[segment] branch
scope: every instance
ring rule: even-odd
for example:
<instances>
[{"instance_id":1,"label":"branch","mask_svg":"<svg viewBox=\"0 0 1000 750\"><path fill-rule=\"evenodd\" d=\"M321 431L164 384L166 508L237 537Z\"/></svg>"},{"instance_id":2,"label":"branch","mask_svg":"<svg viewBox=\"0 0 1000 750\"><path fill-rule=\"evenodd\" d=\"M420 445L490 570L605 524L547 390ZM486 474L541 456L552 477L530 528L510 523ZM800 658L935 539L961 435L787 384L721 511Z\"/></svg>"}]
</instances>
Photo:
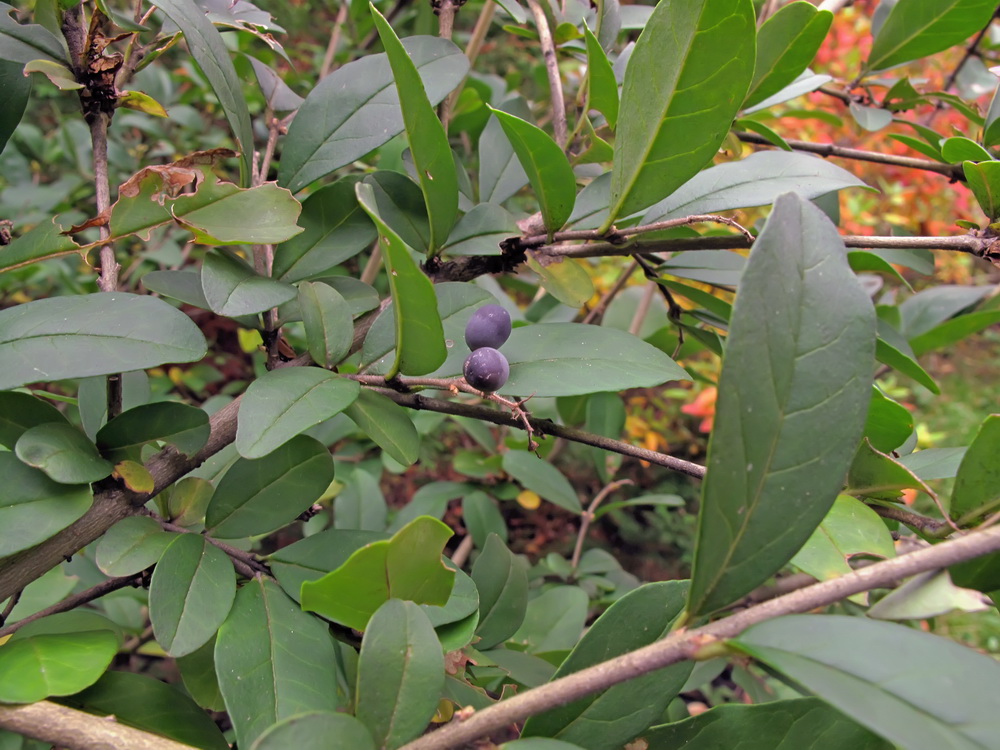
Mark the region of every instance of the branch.
<instances>
[{"instance_id":1,"label":"branch","mask_svg":"<svg viewBox=\"0 0 1000 750\"><path fill-rule=\"evenodd\" d=\"M946 522L927 517L897 506L886 506L874 504L868 504L870 508L878 515L884 518L897 521L925 535L932 537L937 537L952 531L951 526Z\"/></svg>"},{"instance_id":2,"label":"branch","mask_svg":"<svg viewBox=\"0 0 1000 750\"><path fill-rule=\"evenodd\" d=\"M928 171L944 175L953 181L966 181L961 165L945 164L939 162L911 157L891 155L827 144L816 143L789 139L784 141L795 150L814 153L827 157L836 157ZM744 142L758 145L773 146L772 142L754 133L734 132L738 139Z\"/></svg>"},{"instance_id":3,"label":"branch","mask_svg":"<svg viewBox=\"0 0 1000 750\"><path fill-rule=\"evenodd\" d=\"M71 610L88 603L107 594L131 585L137 585L140 578L139 574L108 579L86 590L73 595L54 604L0 629L0 638L10 635L22 627L32 622L50 615Z\"/></svg>"},{"instance_id":4,"label":"branch","mask_svg":"<svg viewBox=\"0 0 1000 750\"><path fill-rule=\"evenodd\" d=\"M107 750L111 748L127 748L131 750L192 750L191 746L119 723L111 716L99 716L47 701L26 705L0 705L0 727L7 730L70 750Z\"/></svg>"},{"instance_id":5,"label":"branch","mask_svg":"<svg viewBox=\"0 0 1000 750\"><path fill-rule=\"evenodd\" d=\"M508 725L669 665L692 658L707 643L736 636L752 625L783 615L805 612L832 604L855 594L889 586L898 580L965 561L1000 549L1000 527L976 532L866 567L836 579L812 585L755 606L700 628L676 631L663 640L519 694L473 714L465 721L454 721L404 746L401 750L448 750L461 747Z\"/></svg>"},{"instance_id":6,"label":"branch","mask_svg":"<svg viewBox=\"0 0 1000 750\"><path fill-rule=\"evenodd\" d=\"M556 143L562 148L566 148L568 135L566 117L566 108L558 62L554 41L544 11L537 0L527 0L528 4L537 28L549 83L554 134Z\"/></svg>"}]
</instances>

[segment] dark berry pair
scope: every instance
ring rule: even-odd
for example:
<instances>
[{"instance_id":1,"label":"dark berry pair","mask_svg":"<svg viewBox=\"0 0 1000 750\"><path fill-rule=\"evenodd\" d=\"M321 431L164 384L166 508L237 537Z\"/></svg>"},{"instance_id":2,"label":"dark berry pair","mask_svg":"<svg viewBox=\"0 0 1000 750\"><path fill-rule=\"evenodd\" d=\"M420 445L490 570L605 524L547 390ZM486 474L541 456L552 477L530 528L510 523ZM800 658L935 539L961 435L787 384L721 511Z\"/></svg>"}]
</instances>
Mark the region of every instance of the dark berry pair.
<instances>
[{"instance_id":1,"label":"dark berry pair","mask_svg":"<svg viewBox=\"0 0 1000 750\"><path fill-rule=\"evenodd\" d=\"M509 365L506 358L498 349L508 338L512 329L511 317L504 308L495 304L488 304L478 309L469 320L465 332L465 340L472 352L465 361L463 371L466 380L472 387L484 392L494 392L505 384L509 375Z\"/></svg>"}]
</instances>

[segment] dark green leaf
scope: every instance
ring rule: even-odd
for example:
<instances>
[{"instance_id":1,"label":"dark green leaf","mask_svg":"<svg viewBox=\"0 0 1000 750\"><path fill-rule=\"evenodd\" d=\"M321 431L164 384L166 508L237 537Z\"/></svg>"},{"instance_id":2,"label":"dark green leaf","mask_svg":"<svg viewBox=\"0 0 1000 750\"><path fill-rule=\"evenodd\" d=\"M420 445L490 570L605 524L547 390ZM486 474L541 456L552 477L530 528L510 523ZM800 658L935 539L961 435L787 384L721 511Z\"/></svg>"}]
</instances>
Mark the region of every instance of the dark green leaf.
<instances>
[{"instance_id":1,"label":"dark green leaf","mask_svg":"<svg viewBox=\"0 0 1000 750\"><path fill-rule=\"evenodd\" d=\"M876 343L876 360L893 368L898 372L911 378L935 394L940 394L940 390L936 383L924 369L916 362L915 358L887 342L880 336ZM906 344L905 339L897 343Z\"/></svg>"},{"instance_id":2,"label":"dark green leaf","mask_svg":"<svg viewBox=\"0 0 1000 750\"><path fill-rule=\"evenodd\" d=\"M620 439L625 428L626 418L625 406L620 395L615 393L595 393L587 400L584 430L588 432L617 440ZM588 451L602 481L608 482L621 464L621 456L596 448L592 448Z\"/></svg>"},{"instance_id":3,"label":"dark green leaf","mask_svg":"<svg viewBox=\"0 0 1000 750\"><path fill-rule=\"evenodd\" d=\"M747 91L754 72L755 40L754 7L748 0L660 0L635 45L624 78L612 174L611 207L606 227L621 217L643 209L671 194L710 162L725 137Z\"/></svg>"},{"instance_id":4,"label":"dark green leaf","mask_svg":"<svg viewBox=\"0 0 1000 750\"><path fill-rule=\"evenodd\" d=\"M200 706L215 711L225 711L225 705L220 691L215 668L214 655L216 641L214 637L204 645L190 654L180 657L176 661L185 689Z\"/></svg>"},{"instance_id":5,"label":"dark green leaf","mask_svg":"<svg viewBox=\"0 0 1000 750\"><path fill-rule=\"evenodd\" d=\"M430 225L422 191L418 184L404 174L397 172L380 170L366 176L362 182L371 186L373 199L377 212L384 223L397 233L406 245L422 255L430 251Z\"/></svg>"},{"instance_id":6,"label":"dark green leaf","mask_svg":"<svg viewBox=\"0 0 1000 750\"><path fill-rule=\"evenodd\" d=\"M912 434L914 427L913 416L905 407L884 395L881 390L873 386L871 399L863 434L877 450L887 453L901 446Z\"/></svg>"},{"instance_id":7,"label":"dark green leaf","mask_svg":"<svg viewBox=\"0 0 1000 750\"><path fill-rule=\"evenodd\" d=\"M162 441L173 445L182 453L192 457L205 445L210 433L209 417L204 410L177 402L156 402L131 408L114 418L99 430L96 437L97 444L109 459L117 461L127 458L138 461L140 457L140 448L149 442Z\"/></svg>"},{"instance_id":8,"label":"dark green leaf","mask_svg":"<svg viewBox=\"0 0 1000 750\"><path fill-rule=\"evenodd\" d=\"M353 529L381 531L386 528L388 508L385 498L378 481L371 473L362 469L358 469L351 472L343 488L336 496L334 504L334 526L338 529Z\"/></svg>"},{"instance_id":9,"label":"dark green leaf","mask_svg":"<svg viewBox=\"0 0 1000 750\"><path fill-rule=\"evenodd\" d=\"M500 205L528 184L528 177L516 156L513 147L504 132L498 118L491 116L480 137L479 146L479 200ZM516 97L499 104L500 108L525 120L530 119L530 109L522 98Z\"/></svg>"},{"instance_id":10,"label":"dark green leaf","mask_svg":"<svg viewBox=\"0 0 1000 750\"><path fill-rule=\"evenodd\" d=\"M722 747L744 750L831 750L835 748L850 748L854 750L891 750L891 745L816 697L775 701L758 705L741 705L735 702L719 705L706 712L675 723L655 727L642 735L650 750L671 750L682 747L686 750L715 750Z\"/></svg>"},{"instance_id":11,"label":"dark green leaf","mask_svg":"<svg viewBox=\"0 0 1000 750\"><path fill-rule=\"evenodd\" d=\"M66 52L60 39L41 24L20 24L9 15L16 9L9 4L0 2L0 59L17 64L18 68L17 74L21 75L20 71L26 63L41 58L62 62L66 62Z\"/></svg>"},{"instance_id":12,"label":"dark green leaf","mask_svg":"<svg viewBox=\"0 0 1000 750\"><path fill-rule=\"evenodd\" d=\"M372 542L355 552L339 567L318 580L303 582L301 600L303 609L316 612L329 619L357 630L365 630L373 614L389 599L404 599L420 604L445 605L454 586L455 573L440 562L444 546L454 532L438 519L422 516L409 523L388 540Z\"/></svg>"},{"instance_id":13,"label":"dark green leaf","mask_svg":"<svg viewBox=\"0 0 1000 750\"><path fill-rule=\"evenodd\" d=\"M55 407L46 401L26 393L7 391L0 393L0 445L12 450L20 436L28 429L46 423L58 423L67 424L66 417Z\"/></svg>"},{"instance_id":14,"label":"dark green leaf","mask_svg":"<svg viewBox=\"0 0 1000 750\"><path fill-rule=\"evenodd\" d=\"M965 455L958 470L950 505L950 512L953 517L968 520L991 513L1000 505L1000 429L1000 414L993 414L986 418Z\"/></svg>"},{"instance_id":15,"label":"dark green leaf","mask_svg":"<svg viewBox=\"0 0 1000 750\"><path fill-rule=\"evenodd\" d=\"M171 656L183 656L193 652L211 639L228 615L236 593L235 571L226 554L199 534L179 534L165 551L153 573L149 591L149 614L155 637L164 650Z\"/></svg>"},{"instance_id":16,"label":"dark green leaf","mask_svg":"<svg viewBox=\"0 0 1000 750\"><path fill-rule=\"evenodd\" d=\"M153 367L168 363L197 361L205 355L207 345L200 331L190 318L161 300L152 297L116 292L40 299L0 311L0 360L4 363L0 377L0 389L9 389L29 383L116 373Z\"/></svg>"},{"instance_id":17,"label":"dark green leaf","mask_svg":"<svg viewBox=\"0 0 1000 750\"><path fill-rule=\"evenodd\" d=\"M980 207L991 222L996 221L1000 214L1000 162L992 161L977 163L967 161L962 164L968 187L971 189Z\"/></svg>"},{"instance_id":18,"label":"dark green leaf","mask_svg":"<svg viewBox=\"0 0 1000 750\"><path fill-rule=\"evenodd\" d=\"M884 738L905 748L955 747L968 748L989 748L1000 730L1000 718L994 710L992 686L1000 679L1000 665L994 659L944 638L899 625L846 616L788 615L753 626L730 644L767 664ZM895 658L900 653L921 655L918 660ZM936 688L944 683L950 687L945 691Z\"/></svg>"},{"instance_id":19,"label":"dark green leaf","mask_svg":"<svg viewBox=\"0 0 1000 750\"><path fill-rule=\"evenodd\" d=\"M752 82L743 106L752 106L777 93L795 80L808 67L826 36L833 19L833 12L817 10L815 6L807 2L792 2L769 17L758 31L756 63Z\"/></svg>"},{"instance_id":20,"label":"dark green leaf","mask_svg":"<svg viewBox=\"0 0 1000 750\"><path fill-rule=\"evenodd\" d=\"M107 668L118 649L118 642L114 633L106 629L80 633L38 635L13 641L0 648L0 674L5 675L0 685L0 703L33 703L51 696L60 696L73 694L94 683Z\"/></svg>"},{"instance_id":21,"label":"dark green leaf","mask_svg":"<svg viewBox=\"0 0 1000 750\"><path fill-rule=\"evenodd\" d=\"M499 245L502 240L518 234L519 230L512 215L502 207L492 203L480 203L465 214L456 225L448 239L448 243L443 250L449 255L499 255L501 251Z\"/></svg>"},{"instance_id":22,"label":"dark green leaf","mask_svg":"<svg viewBox=\"0 0 1000 750\"><path fill-rule=\"evenodd\" d=\"M396 461L405 466L409 466L416 462L419 456L420 437L406 410L387 397L363 388L356 400L345 409L345 414L377 445Z\"/></svg>"},{"instance_id":23,"label":"dark green leaf","mask_svg":"<svg viewBox=\"0 0 1000 750\"><path fill-rule=\"evenodd\" d=\"M524 487L533 491L543 498L574 513L580 513L582 510L578 496L572 486L562 473L549 463L527 451L517 450L510 450L503 454L503 469Z\"/></svg>"},{"instance_id":24,"label":"dark green leaf","mask_svg":"<svg viewBox=\"0 0 1000 750\"><path fill-rule=\"evenodd\" d=\"M462 497L462 519L477 548L482 550L490 534L496 534L502 541L507 542L507 526L502 514L492 498L484 492L474 491Z\"/></svg>"},{"instance_id":25,"label":"dark green leaf","mask_svg":"<svg viewBox=\"0 0 1000 750\"><path fill-rule=\"evenodd\" d=\"M251 747L256 738L277 721L308 711L334 711L338 708L335 646L326 625L316 618L304 612L269 579L257 577L239 590L229 616L219 631L215 652L215 662L221 690L240 747Z\"/></svg>"},{"instance_id":26,"label":"dark green leaf","mask_svg":"<svg viewBox=\"0 0 1000 750\"><path fill-rule=\"evenodd\" d=\"M1000 322L1000 310L985 310L968 313L944 322L909 340L915 356L920 356L928 351L944 348Z\"/></svg>"},{"instance_id":27,"label":"dark green leaf","mask_svg":"<svg viewBox=\"0 0 1000 750\"><path fill-rule=\"evenodd\" d=\"M249 459L259 459L273 452L299 434L342 411L358 397L360 384L319 367L287 367L270 371L253 382L246 391L239 412L235 446L242 457Z\"/></svg>"},{"instance_id":28,"label":"dark green leaf","mask_svg":"<svg viewBox=\"0 0 1000 750\"><path fill-rule=\"evenodd\" d=\"M453 227L458 214L458 184L454 160L445 129L429 101L418 70L388 22L374 6L370 5L375 24L389 60L399 100L411 155L423 192L430 224L430 253L437 253Z\"/></svg>"},{"instance_id":29,"label":"dark green leaf","mask_svg":"<svg viewBox=\"0 0 1000 750\"><path fill-rule=\"evenodd\" d=\"M111 474L114 465L100 456L95 445L77 428L65 423L49 422L29 428L20 436L15 446L15 453L25 464L41 470L52 480L64 484L84 484L97 481Z\"/></svg>"},{"instance_id":30,"label":"dark green leaf","mask_svg":"<svg viewBox=\"0 0 1000 750\"><path fill-rule=\"evenodd\" d=\"M289 301L296 296L296 290L291 285L258 275L245 261L227 250L207 253L203 262L201 276L202 289L206 300L213 312L230 317L260 313Z\"/></svg>"},{"instance_id":31,"label":"dark green leaf","mask_svg":"<svg viewBox=\"0 0 1000 750\"><path fill-rule=\"evenodd\" d=\"M618 85L611 65L600 43L588 27L584 27L584 33L586 38L589 102L590 107L599 111L603 114L612 130L616 127L619 109L619 98Z\"/></svg>"},{"instance_id":32,"label":"dark green leaf","mask_svg":"<svg viewBox=\"0 0 1000 750\"><path fill-rule=\"evenodd\" d=\"M963 447L956 448L936 448L921 450L899 458L899 462L921 479L926 481L935 479L950 478L956 476L958 469L967 449Z\"/></svg>"},{"instance_id":33,"label":"dark green leaf","mask_svg":"<svg viewBox=\"0 0 1000 750\"><path fill-rule=\"evenodd\" d=\"M81 252L81 247L70 237L62 234L64 228L57 221L61 218L57 216L51 220L43 221L29 231L16 238L8 245L3 248L3 252L0 256L0 272L6 271L30 265L38 261Z\"/></svg>"},{"instance_id":34,"label":"dark green leaf","mask_svg":"<svg viewBox=\"0 0 1000 750\"><path fill-rule=\"evenodd\" d=\"M31 90L31 77L25 77L22 72L23 65L3 58L0 62L0 91L4 91L5 99L4 107L0 112L0 153L2 153L10 137L20 122L28 102ZM0 34L5 26L3 19L7 17L4 9L0 6ZM0 54L4 54L9 40L0 37Z\"/></svg>"},{"instance_id":35,"label":"dark green leaf","mask_svg":"<svg viewBox=\"0 0 1000 750\"><path fill-rule=\"evenodd\" d=\"M491 534L472 568L472 577L478 591L480 600L480 618L476 633L479 638L476 648L480 650L488 649L504 641L515 632L523 622L527 607L528 585L526 566L512 554L496 535Z\"/></svg>"},{"instance_id":36,"label":"dark green leaf","mask_svg":"<svg viewBox=\"0 0 1000 750\"><path fill-rule=\"evenodd\" d=\"M657 720L684 685L693 667L691 661L670 666L530 718L526 722L523 735L559 738L591 750L617 750ZM627 594L613 604L590 628L560 667L552 679L557 679L655 642L666 635L682 609L688 582L671 581L647 584Z\"/></svg>"},{"instance_id":37,"label":"dark green leaf","mask_svg":"<svg viewBox=\"0 0 1000 750\"><path fill-rule=\"evenodd\" d=\"M704 482L689 605L690 615L712 612L738 599L780 569L804 543L833 504L861 433L871 392L875 337L875 317L871 302L848 266L845 249L835 228L820 210L792 193L779 198L763 232L754 244L736 299L721 377L715 424L709 447L707 474Z\"/></svg>"},{"instance_id":38,"label":"dark green leaf","mask_svg":"<svg viewBox=\"0 0 1000 750\"><path fill-rule=\"evenodd\" d=\"M208 310L209 306L202 289L200 271L151 271L143 276L142 283L147 290L169 297L202 309Z\"/></svg>"},{"instance_id":39,"label":"dark green leaf","mask_svg":"<svg viewBox=\"0 0 1000 750\"><path fill-rule=\"evenodd\" d=\"M902 323L901 331L908 340L913 340L975 304L990 292L992 287L984 286L940 285L925 289L905 299L898 308Z\"/></svg>"},{"instance_id":40,"label":"dark green leaf","mask_svg":"<svg viewBox=\"0 0 1000 750\"><path fill-rule=\"evenodd\" d=\"M418 736L425 730L437 707L444 683L444 659L440 643L426 614L411 601L389 600L374 613L363 638L358 665L357 701L356 716L371 732L379 748L397 748Z\"/></svg>"},{"instance_id":41,"label":"dark green leaf","mask_svg":"<svg viewBox=\"0 0 1000 750\"><path fill-rule=\"evenodd\" d=\"M343 714L327 712L306 712L284 719L265 731L252 745L251 750L288 750L292 748L301 748L322 747L326 750L377 750L371 734L363 724L353 717Z\"/></svg>"},{"instance_id":42,"label":"dark green leaf","mask_svg":"<svg viewBox=\"0 0 1000 750\"><path fill-rule=\"evenodd\" d=\"M271 532L291 522L324 494L334 476L334 465L328 450L315 439L299 434L271 453L257 459L240 458L223 476L206 511L205 525L212 535L222 538L234 538Z\"/></svg>"},{"instance_id":43,"label":"dark green leaf","mask_svg":"<svg viewBox=\"0 0 1000 750\"><path fill-rule=\"evenodd\" d=\"M584 590L577 586L552 586L529 601L524 619L518 630L510 637L510 641L522 646L530 653L542 653L556 651L567 651L575 647L580 640L588 616L589 598Z\"/></svg>"},{"instance_id":44,"label":"dark green leaf","mask_svg":"<svg viewBox=\"0 0 1000 750\"><path fill-rule=\"evenodd\" d=\"M911 471L894 458L873 448L870 442L865 438L858 449L847 476L847 491L854 495L889 500L899 500L900 490L910 488L919 489L931 495L931 489Z\"/></svg>"},{"instance_id":45,"label":"dark green leaf","mask_svg":"<svg viewBox=\"0 0 1000 750\"><path fill-rule=\"evenodd\" d=\"M279 172L279 182L296 193L310 183L362 157L403 131L404 123L390 65L384 53L364 57L340 67L314 88L299 109L286 137ZM465 78L469 65L466 55L450 40L427 36L415 36L403 40L403 46L419 70L430 103L436 105Z\"/></svg>"},{"instance_id":46,"label":"dark green leaf","mask_svg":"<svg viewBox=\"0 0 1000 750\"><path fill-rule=\"evenodd\" d=\"M576 195L576 182L574 173L564 152L548 134L525 120L498 109L492 109L493 115L498 119L514 150L525 172L538 200L545 228L551 233L561 228L571 215Z\"/></svg>"},{"instance_id":47,"label":"dark green leaf","mask_svg":"<svg viewBox=\"0 0 1000 750\"><path fill-rule=\"evenodd\" d=\"M269 557L270 566L281 586L294 600L299 601L302 582L318 579L343 565L355 551L373 542L387 539L389 535L383 532L349 529L328 529L319 533L301 540L279 550Z\"/></svg>"},{"instance_id":48,"label":"dark green leaf","mask_svg":"<svg viewBox=\"0 0 1000 750\"><path fill-rule=\"evenodd\" d=\"M324 283L303 281L298 286L298 305L305 329L308 349L315 362L322 367L331 367L339 363L349 352L353 341L354 326L350 307L341 295L332 287Z\"/></svg>"},{"instance_id":49,"label":"dark green leaf","mask_svg":"<svg viewBox=\"0 0 1000 750\"><path fill-rule=\"evenodd\" d=\"M113 526L102 536L97 545L95 562L100 570L109 576L118 576L131 575L144 570L157 562L165 549L174 540L174 535L165 532L156 520L147 516L131 516L123 519Z\"/></svg>"}]
</instances>

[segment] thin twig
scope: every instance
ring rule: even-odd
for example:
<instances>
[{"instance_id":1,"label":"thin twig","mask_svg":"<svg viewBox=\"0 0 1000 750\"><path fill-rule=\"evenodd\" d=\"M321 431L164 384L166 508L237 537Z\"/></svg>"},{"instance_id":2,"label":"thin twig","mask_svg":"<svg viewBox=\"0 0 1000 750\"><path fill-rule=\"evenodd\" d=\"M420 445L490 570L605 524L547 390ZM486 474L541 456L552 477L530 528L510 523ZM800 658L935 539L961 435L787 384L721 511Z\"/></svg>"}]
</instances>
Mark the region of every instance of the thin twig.
<instances>
[{"instance_id":1,"label":"thin twig","mask_svg":"<svg viewBox=\"0 0 1000 750\"><path fill-rule=\"evenodd\" d=\"M587 508L581 515L581 521L570 565L574 573L579 565L584 541L595 516L596 511L600 505L611 493L624 486L635 484L631 479L622 479L611 482L601 489Z\"/></svg>"},{"instance_id":2,"label":"thin twig","mask_svg":"<svg viewBox=\"0 0 1000 750\"><path fill-rule=\"evenodd\" d=\"M136 574L108 579L82 592L78 593L0 629L0 638L10 635L25 625L53 614L69 611L77 607L90 602L107 594L125 587L137 585L140 579Z\"/></svg>"},{"instance_id":3,"label":"thin twig","mask_svg":"<svg viewBox=\"0 0 1000 750\"><path fill-rule=\"evenodd\" d=\"M556 243L585 240L606 240L612 244L622 244L626 238L667 230L699 223L716 223L734 228L749 242L753 242L754 234L733 219L715 214L696 214L673 219L669 219L619 230L615 229L607 233L603 233L598 230L571 230L553 233L551 237L546 234L532 235L517 239L519 246L523 249L544 248Z\"/></svg>"},{"instance_id":4,"label":"thin twig","mask_svg":"<svg viewBox=\"0 0 1000 750\"><path fill-rule=\"evenodd\" d=\"M343 26L347 19L348 10L351 5L345 0L341 5L336 16L331 34L321 66L319 73L320 80L326 76L331 72L333 65Z\"/></svg>"},{"instance_id":5,"label":"thin twig","mask_svg":"<svg viewBox=\"0 0 1000 750\"><path fill-rule=\"evenodd\" d=\"M202 535L205 540L227 554L231 559L235 569L246 578L253 578L259 574L271 575L268 567L251 553L240 550L225 543L206 535ZM163 529L176 533L198 533L162 519L150 511L148 514L156 520Z\"/></svg>"},{"instance_id":6,"label":"thin twig","mask_svg":"<svg viewBox=\"0 0 1000 750\"><path fill-rule=\"evenodd\" d=\"M938 537L944 532L953 530L948 523L927 517L897 506L890 506L874 504L868 506L878 515L884 518L896 521L930 537Z\"/></svg>"},{"instance_id":7,"label":"thin twig","mask_svg":"<svg viewBox=\"0 0 1000 750\"><path fill-rule=\"evenodd\" d=\"M587 314L581 322L585 324L595 324L599 323L605 311L609 305L625 287L639 265L634 259L622 272L612 287L605 293L594 307Z\"/></svg>"},{"instance_id":8,"label":"thin twig","mask_svg":"<svg viewBox=\"0 0 1000 750\"><path fill-rule=\"evenodd\" d=\"M4 608L2 613L0 613L0 628L4 625L19 601L24 590L17 592L9 598L7 605Z\"/></svg>"},{"instance_id":9,"label":"thin twig","mask_svg":"<svg viewBox=\"0 0 1000 750\"><path fill-rule=\"evenodd\" d=\"M451 557L451 561L460 569L465 565L474 546L474 541L472 535L467 533L460 543Z\"/></svg>"},{"instance_id":10,"label":"thin twig","mask_svg":"<svg viewBox=\"0 0 1000 750\"><path fill-rule=\"evenodd\" d=\"M527 0L529 9L533 16L538 33L550 89L552 118L555 141L561 148L565 149L567 144L567 133L566 108L557 55L554 42L548 22L543 9L537 0Z\"/></svg>"}]
</instances>

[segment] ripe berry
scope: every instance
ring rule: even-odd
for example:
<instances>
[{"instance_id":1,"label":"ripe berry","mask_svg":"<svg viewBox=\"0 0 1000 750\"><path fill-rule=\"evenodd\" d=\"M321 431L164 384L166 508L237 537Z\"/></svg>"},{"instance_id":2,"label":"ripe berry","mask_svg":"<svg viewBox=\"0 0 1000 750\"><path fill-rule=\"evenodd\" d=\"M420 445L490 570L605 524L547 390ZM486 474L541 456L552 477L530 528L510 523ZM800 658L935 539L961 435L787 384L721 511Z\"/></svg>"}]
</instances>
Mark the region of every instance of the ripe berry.
<instances>
[{"instance_id":1,"label":"ripe berry","mask_svg":"<svg viewBox=\"0 0 1000 750\"><path fill-rule=\"evenodd\" d=\"M495 304L487 304L477 310L468 321L465 331L465 340L470 350L474 351L480 348L486 347L497 349L508 339L512 329L510 314L502 306Z\"/></svg>"},{"instance_id":2,"label":"ripe berry","mask_svg":"<svg viewBox=\"0 0 1000 750\"><path fill-rule=\"evenodd\" d=\"M481 347L472 352L465 361L463 371L466 380L470 386L484 392L492 392L497 390L505 384L509 376L509 365L505 356L494 348L488 347Z\"/></svg>"}]
</instances>

